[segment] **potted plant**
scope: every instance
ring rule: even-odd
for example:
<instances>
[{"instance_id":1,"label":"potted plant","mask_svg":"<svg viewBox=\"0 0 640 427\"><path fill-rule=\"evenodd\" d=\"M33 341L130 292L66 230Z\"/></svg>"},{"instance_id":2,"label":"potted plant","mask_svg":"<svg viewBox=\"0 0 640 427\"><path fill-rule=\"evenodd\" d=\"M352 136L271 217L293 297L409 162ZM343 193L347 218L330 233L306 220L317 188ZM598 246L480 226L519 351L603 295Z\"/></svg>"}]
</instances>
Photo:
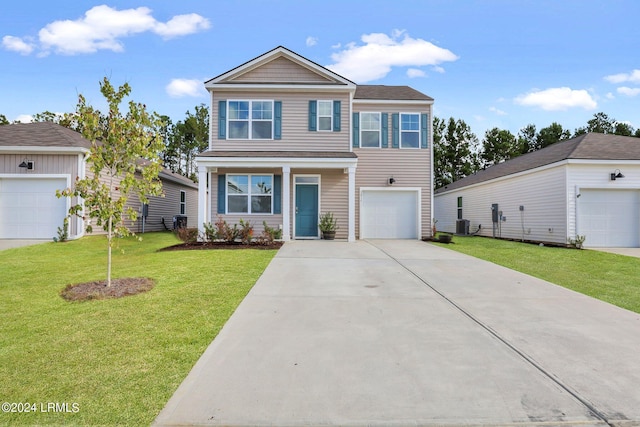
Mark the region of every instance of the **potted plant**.
<instances>
[{"instance_id":1,"label":"potted plant","mask_svg":"<svg viewBox=\"0 0 640 427\"><path fill-rule=\"evenodd\" d=\"M319 221L319 228L322 233L323 239L328 240L333 240L335 237L335 233L338 228L337 221L334 217L333 212L326 212L320 216Z\"/></svg>"}]
</instances>

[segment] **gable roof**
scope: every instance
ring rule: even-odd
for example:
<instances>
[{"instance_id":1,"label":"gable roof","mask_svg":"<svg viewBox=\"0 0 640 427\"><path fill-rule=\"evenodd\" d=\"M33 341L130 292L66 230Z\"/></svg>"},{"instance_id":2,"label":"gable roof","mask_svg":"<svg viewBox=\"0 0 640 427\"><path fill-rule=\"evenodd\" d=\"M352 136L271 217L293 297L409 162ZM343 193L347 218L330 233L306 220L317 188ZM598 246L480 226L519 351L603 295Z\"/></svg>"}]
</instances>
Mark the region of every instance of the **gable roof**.
<instances>
[{"instance_id":1,"label":"gable roof","mask_svg":"<svg viewBox=\"0 0 640 427\"><path fill-rule=\"evenodd\" d=\"M35 123L18 123L0 126L0 149L3 147L27 147L49 149L49 151L56 148L67 149L79 149L76 151L87 151L91 146L91 142L82 137L79 133L52 122L39 122Z\"/></svg>"},{"instance_id":2,"label":"gable roof","mask_svg":"<svg viewBox=\"0 0 640 427\"><path fill-rule=\"evenodd\" d=\"M569 159L590 160L640 160L640 138L622 136L610 134L588 133L574 138L556 143L541 149L509 160L495 165L435 190L435 194L441 193L465 187L498 178L522 172Z\"/></svg>"},{"instance_id":3,"label":"gable roof","mask_svg":"<svg viewBox=\"0 0 640 427\"><path fill-rule=\"evenodd\" d=\"M424 101L433 101L434 99L408 86L397 86L375 85L357 85L354 100L401 100Z\"/></svg>"},{"instance_id":4,"label":"gable roof","mask_svg":"<svg viewBox=\"0 0 640 427\"><path fill-rule=\"evenodd\" d=\"M355 83L336 73L282 46L279 46L263 54L209 80L205 81L205 88L212 88L216 86L225 85L256 83L263 84L302 84L325 85L339 85L355 88ZM240 77L245 76L258 68L277 60L280 60L284 58L304 69L307 73L308 81L303 80L294 82L281 78L284 76L273 75L274 81L268 82L263 80L254 82L249 79Z\"/></svg>"}]
</instances>

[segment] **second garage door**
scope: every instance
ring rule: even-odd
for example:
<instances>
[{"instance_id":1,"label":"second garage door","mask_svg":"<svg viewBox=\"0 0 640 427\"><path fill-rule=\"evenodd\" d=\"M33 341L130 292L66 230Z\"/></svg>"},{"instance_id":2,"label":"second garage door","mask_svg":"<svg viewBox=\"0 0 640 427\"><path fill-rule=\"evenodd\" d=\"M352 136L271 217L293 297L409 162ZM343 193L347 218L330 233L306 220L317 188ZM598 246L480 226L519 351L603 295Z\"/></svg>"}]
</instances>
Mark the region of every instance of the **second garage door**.
<instances>
[{"instance_id":1,"label":"second garage door","mask_svg":"<svg viewBox=\"0 0 640 427\"><path fill-rule=\"evenodd\" d=\"M419 197L419 192L414 190L363 190L361 200L360 238L383 238L418 239Z\"/></svg>"},{"instance_id":2,"label":"second garage door","mask_svg":"<svg viewBox=\"0 0 640 427\"><path fill-rule=\"evenodd\" d=\"M51 239L57 235L57 228L62 226L66 211L66 198L58 199L55 194L57 189L64 189L66 185L66 179L32 178L0 178L0 238L37 239Z\"/></svg>"},{"instance_id":3,"label":"second garage door","mask_svg":"<svg viewBox=\"0 0 640 427\"><path fill-rule=\"evenodd\" d=\"M581 190L581 194L578 200L578 234L586 236L585 247L640 247L640 232L639 228L640 216L640 192L636 190Z\"/></svg>"}]
</instances>

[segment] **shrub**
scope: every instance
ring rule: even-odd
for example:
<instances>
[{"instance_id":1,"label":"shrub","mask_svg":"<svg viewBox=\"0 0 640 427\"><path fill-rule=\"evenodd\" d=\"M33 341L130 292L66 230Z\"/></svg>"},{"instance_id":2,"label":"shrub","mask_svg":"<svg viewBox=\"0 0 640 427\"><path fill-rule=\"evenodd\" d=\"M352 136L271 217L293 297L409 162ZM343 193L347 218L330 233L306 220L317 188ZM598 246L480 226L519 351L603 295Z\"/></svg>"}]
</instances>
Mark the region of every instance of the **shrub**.
<instances>
[{"instance_id":1,"label":"shrub","mask_svg":"<svg viewBox=\"0 0 640 427\"><path fill-rule=\"evenodd\" d=\"M204 232L204 240L208 241L209 242L213 242L218 239L220 238L218 234L218 230L214 224L210 223L205 223L203 224Z\"/></svg>"},{"instance_id":2,"label":"shrub","mask_svg":"<svg viewBox=\"0 0 640 427\"><path fill-rule=\"evenodd\" d=\"M223 240L229 243L233 243L237 239L239 235L239 231L236 224L232 227L228 225L228 223L219 216L215 224L215 226L218 238Z\"/></svg>"},{"instance_id":3,"label":"shrub","mask_svg":"<svg viewBox=\"0 0 640 427\"><path fill-rule=\"evenodd\" d=\"M245 221L241 219L239 221L240 227L238 231L238 236L243 244L249 244L253 237L253 227L249 221Z\"/></svg>"},{"instance_id":4,"label":"shrub","mask_svg":"<svg viewBox=\"0 0 640 427\"><path fill-rule=\"evenodd\" d=\"M68 239L68 235L69 217L65 217L63 222L63 226L57 228L57 237L53 238L54 242L66 242Z\"/></svg>"},{"instance_id":5,"label":"shrub","mask_svg":"<svg viewBox=\"0 0 640 427\"><path fill-rule=\"evenodd\" d=\"M175 231L177 237L181 240L186 243L194 243L197 241L198 233L198 228L188 228L177 228Z\"/></svg>"},{"instance_id":6,"label":"shrub","mask_svg":"<svg viewBox=\"0 0 640 427\"><path fill-rule=\"evenodd\" d=\"M268 225L265 220L263 222L263 230L261 234L258 239L261 244L269 244L274 242L274 240L282 238L282 230L270 227Z\"/></svg>"}]
</instances>

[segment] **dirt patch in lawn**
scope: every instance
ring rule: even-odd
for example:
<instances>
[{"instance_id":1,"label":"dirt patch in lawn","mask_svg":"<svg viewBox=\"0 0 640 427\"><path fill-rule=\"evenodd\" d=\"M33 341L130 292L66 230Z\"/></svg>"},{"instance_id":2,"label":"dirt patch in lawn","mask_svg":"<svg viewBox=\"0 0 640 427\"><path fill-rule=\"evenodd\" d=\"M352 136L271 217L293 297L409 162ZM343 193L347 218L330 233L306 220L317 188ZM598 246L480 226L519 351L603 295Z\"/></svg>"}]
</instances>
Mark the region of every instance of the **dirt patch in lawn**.
<instances>
[{"instance_id":1,"label":"dirt patch in lawn","mask_svg":"<svg viewBox=\"0 0 640 427\"><path fill-rule=\"evenodd\" d=\"M244 243L236 242L232 243L224 242L195 242L179 244L159 249L159 251L191 250L204 250L227 249L264 249L269 250L278 249L285 243L280 241L275 241L268 243L259 242L253 243Z\"/></svg>"},{"instance_id":2,"label":"dirt patch in lawn","mask_svg":"<svg viewBox=\"0 0 640 427\"><path fill-rule=\"evenodd\" d=\"M66 300L71 301L82 301L125 297L142 293L151 290L155 284L152 278L119 278L111 280L111 286L107 287L107 280L90 282L78 284L68 285L62 290L60 295Z\"/></svg>"}]
</instances>

